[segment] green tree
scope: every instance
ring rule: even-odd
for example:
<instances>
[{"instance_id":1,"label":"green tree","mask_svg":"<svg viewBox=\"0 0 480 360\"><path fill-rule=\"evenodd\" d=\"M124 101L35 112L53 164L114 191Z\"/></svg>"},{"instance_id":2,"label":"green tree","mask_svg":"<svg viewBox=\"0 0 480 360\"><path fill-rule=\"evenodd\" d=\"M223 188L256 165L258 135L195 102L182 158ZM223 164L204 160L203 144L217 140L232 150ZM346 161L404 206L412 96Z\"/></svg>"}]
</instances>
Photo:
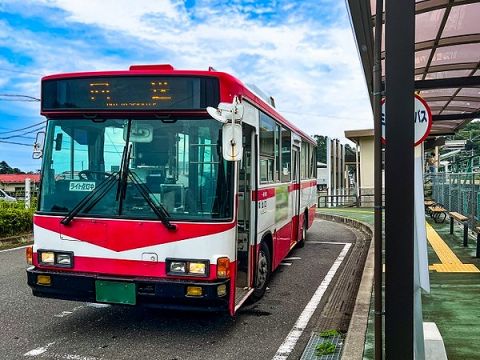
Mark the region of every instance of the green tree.
<instances>
[{"instance_id":1,"label":"green tree","mask_svg":"<svg viewBox=\"0 0 480 360\"><path fill-rule=\"evenodd\" d=\"M6 161L0 161L0 174L25 174L18 168L14 168L10 167Z\"/></svg>"},{"instance_id":2,"label":"green tree","mask_svg":"<svg viewBox=\"0 0 480 360\"><path fill-rule=\"evenodd\" d=\"M327 161L327 155L326 140L327 136L317 135L313 135L313 136L317 143L317 161L319 162L326 163Z\"/></svg>"},{"instance_id":3,"label":"green tree","mask_svg":"<svg viewBox=\"0 0 480 360\"><path fill-rule=\"evenodd\" d=\"M480 154L480 121L472 121L454 135L453 138L455 140L471 140L471 144L473 151L473 153L477 155Z\"/></svg>"}]
</instances>

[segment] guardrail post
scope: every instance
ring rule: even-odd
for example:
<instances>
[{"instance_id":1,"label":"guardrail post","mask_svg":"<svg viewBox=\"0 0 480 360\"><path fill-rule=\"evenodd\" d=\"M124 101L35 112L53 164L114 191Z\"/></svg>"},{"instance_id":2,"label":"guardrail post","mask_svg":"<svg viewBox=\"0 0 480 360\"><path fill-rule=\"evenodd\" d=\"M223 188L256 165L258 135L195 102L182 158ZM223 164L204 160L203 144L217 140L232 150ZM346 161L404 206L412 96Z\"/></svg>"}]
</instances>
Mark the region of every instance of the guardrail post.
<instances>
[{"instance_id":1,"label":"guardrail post","mask_svg":"<svg viewBox=\"0 0 480 360\"><path fill-rule=\"evenodd\" d=\"M452 216L450 216L450 234L453 234L454 230L454 220Z\"/></svg>"},{"instance_id":2,"label":"guardrail post","mask_svg":"<svg viewBox=\"0 0 480 360\"><path fill-rule=\"evenodd\" d=\"M464 229L464 233L463 246L466 247L468 246L468 221L464 221L466 222L463 222Z\"/></svg>"},{"instance_id":3,"label":"guardrail post","mask_svg":"<svg viewBox=\"0 0 480 360\"><path fill-rule=\"evenodd\" d=\"M25 193L24 197L25 207L27 209L29 209L31 204L31 180L30 178L26 178L25 181Z\"/></svg>"}]
</instances>

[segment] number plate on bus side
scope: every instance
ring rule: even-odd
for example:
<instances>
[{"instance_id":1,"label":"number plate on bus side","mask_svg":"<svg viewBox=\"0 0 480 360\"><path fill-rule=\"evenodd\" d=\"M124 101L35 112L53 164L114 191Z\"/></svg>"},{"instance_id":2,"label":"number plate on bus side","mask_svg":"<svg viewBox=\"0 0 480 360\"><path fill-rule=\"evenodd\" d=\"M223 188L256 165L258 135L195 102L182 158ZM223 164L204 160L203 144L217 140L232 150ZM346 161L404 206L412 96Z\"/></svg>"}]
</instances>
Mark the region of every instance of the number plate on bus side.
<instances>
[{"instance_id":1,"label":"number plate on bus side","mask_svg":"<svg viewBox=\"0 0 480 360\"><path fill-rule=\"evenodd\" d=\"M136 305L136 286L134 283L110 281L95 280L96 297L96 301L99 302L121 304L132 305Z\"/></svg>"}]
</instances>

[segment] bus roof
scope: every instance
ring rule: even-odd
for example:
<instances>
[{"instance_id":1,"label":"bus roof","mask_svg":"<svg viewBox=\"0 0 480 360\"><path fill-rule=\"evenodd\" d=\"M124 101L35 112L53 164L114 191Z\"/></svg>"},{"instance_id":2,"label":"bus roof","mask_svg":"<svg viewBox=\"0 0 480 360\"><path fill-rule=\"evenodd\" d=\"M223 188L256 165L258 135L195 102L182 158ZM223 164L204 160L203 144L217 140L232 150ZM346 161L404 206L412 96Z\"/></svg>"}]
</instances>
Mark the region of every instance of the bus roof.
<instances>
[{"instance_id":1,"label":"bus roof","mask_svg":"<svg viewBox=\"0 0 480 360\"><path fill-rule=\"evenodd\" d=\"M274 108L240 80L229 74L224 72L219 72L212 68L205 70L177 70L168 64L162 64L160 65L134 65L130 66L129 70L84 72L56 74L43 77L42 81L47 80L76 78L106 76L150 76L154 75L173 76L187 76L214 77L219 79L220 83L220 100L223 102L231 102L234 96L239 96L249 101L254 104L261 110L274 118L281 124L293 131L312 144L316 146L316 141L311 137L286 119Z\"/></svg>"}]
</instances>

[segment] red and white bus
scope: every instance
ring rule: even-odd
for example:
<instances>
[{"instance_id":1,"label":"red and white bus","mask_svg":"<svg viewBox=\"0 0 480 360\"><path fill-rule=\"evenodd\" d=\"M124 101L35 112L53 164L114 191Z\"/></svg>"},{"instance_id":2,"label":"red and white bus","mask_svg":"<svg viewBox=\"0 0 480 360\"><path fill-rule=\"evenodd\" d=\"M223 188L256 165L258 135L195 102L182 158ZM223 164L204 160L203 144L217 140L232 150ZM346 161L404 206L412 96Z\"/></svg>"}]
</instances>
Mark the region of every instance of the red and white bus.
<instances>
[{"instance_id":1,"label":"red and white bus","mask_svg":"<svg viewBox=\"0 0 480 360\"><path fill-rule=\"evenodd\" d=\"M301 246L314 217L316 202L316 174L315 141L281 116L272 105L231 75L211 69L205 71L175 70L171 65L136 65L125 71L73 73L48 76L42 79L41 114L47 118L47 129L42 140L38 139L35 155L43 157L39 205L34 217L34 246L27 249L28 283L35 296L93 302L207 310L226 310L232 315L249 296L259 298L264 294L269 277L295 245Z\"/></svg>"}]
</instances>

